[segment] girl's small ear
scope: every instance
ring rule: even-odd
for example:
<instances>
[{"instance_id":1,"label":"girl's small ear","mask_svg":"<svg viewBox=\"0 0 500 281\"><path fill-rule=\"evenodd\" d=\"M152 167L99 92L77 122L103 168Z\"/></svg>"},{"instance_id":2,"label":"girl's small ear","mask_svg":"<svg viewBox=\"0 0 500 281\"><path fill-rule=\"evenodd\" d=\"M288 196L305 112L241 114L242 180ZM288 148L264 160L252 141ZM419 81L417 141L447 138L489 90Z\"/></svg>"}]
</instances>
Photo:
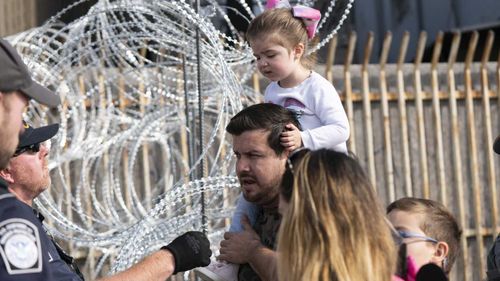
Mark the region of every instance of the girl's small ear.
<instances>
[{"instance_id":1,"label":"girl's small ear","mask_svg":"<svg viewBox=\"0 0 500 281\"><path fill-rule=\"evenodd\" d=\"M296 45L294 49L295 57L295 59L300 59L304 54L305 47L303 43L300 43Z\"/></svg>"}]
</instances>

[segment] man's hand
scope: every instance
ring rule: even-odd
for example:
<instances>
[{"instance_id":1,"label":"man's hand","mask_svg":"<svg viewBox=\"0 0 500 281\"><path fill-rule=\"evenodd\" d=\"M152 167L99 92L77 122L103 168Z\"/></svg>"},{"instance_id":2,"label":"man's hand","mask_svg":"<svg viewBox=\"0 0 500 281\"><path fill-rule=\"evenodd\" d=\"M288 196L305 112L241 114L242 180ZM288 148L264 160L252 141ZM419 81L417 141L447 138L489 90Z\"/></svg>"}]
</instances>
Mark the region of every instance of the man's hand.
<instances>
[{"instance_id":1,"label":"man's hand","mask_svg":"<svg viewBox=\"0 0 500 281\"><path fill-rule=\"evenodd\" d=\"M294 125L290 123L285 126L286 130L286 131L282 132L280 138L280 142L283 147L290 152L294 151L302 146L302 142L300 130Z\"/></svg>"},{"instance_id":2,"label":"man's hand","mask_svg":"<svg viewBox=\"0 0 500 281\"><path fill-rule=\"evenodd\" d=\"M168 245L161 248L168 250L173 254L175 261L175 267L174 274L192 269L196 267L206 266L209 265L211 253L210 244L205 234L197 231L189 231L175 239Z\"/></svg>"},{"instance_id":3,"label":"man's hand","mask_svg":"<svg viewBox=\"0 0 500 281\"><path fill-rule=\"evenodd\" d=\"M224 240L219 244L221 245L220 252L218 259L224 260L233 263L238 264L242 264L249 263L251 257L254 251L260 246L262 246L260 239L258 235L252 228L246 216L243 216L241 221L244 230L241 232L226 232L224 235Z\"/></svg>"}]
</instances>

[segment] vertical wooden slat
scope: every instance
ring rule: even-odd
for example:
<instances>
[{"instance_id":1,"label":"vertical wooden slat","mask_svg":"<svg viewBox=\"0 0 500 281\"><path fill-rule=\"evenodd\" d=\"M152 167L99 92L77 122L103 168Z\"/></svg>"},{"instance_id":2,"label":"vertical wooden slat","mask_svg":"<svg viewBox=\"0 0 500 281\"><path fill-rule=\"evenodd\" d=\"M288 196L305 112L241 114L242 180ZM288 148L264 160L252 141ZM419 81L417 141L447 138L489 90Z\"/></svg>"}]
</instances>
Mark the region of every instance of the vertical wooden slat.
<instances>
[{"instance_id":1,"label":"vertical wooden slat","mask_svg":"<svg viewBox=\"0 0 500 281\"><path fill-rule=\"evenodd\" d=\"M16 20L17 22L16 33L20 31L24 30L26 19L23 14L25 11L25 1L16 1L17 5L16 10Z\"/></svg>"},{"instance_id":2,"label":"vertical wooden slat","mask_svg":"<svg viewBox=\"0 0 500 281\"><path fill-rule=\"evenodd\" d=\"M12 21L10 20L11 16L8 15L12 15L12 0L6 0L4 4L5 10L5 18L8 20L4 20L5 30L5 35L9 35L11 33L12 29Z\"/></svg>"},{"instance_id":3,"label":"vertical wooden slat","mask_svg":"<svg viewBox=\"0 0 500 281\"><path fill-rule=\"evenodd\" d=\"M8 17L9 17L8 24L8 31L9 35L13 33L13 32L17 27L17 21L16 23L17 16L16 18L17 2L19 1L11 0L10 0L8 6L7 18Z\"/></svg>"},{"instance_id":4,"label":"vertical wooden slat","mask_svg":"<svg viewBox=\"0 0 500 281\"><path fill-rule=\"evenodd\" d=\"M11 20L13 24L13 27L11 31L11 34L15 33L15 32L21 28L20 19L18 15L18 12L21 10L22 6L22 1L16 1L12 3L12 9Z\"/></svg>"},{"instance_id":5,"label":"vertical wooden slat","mask_svg":"<svg viewBox=\"0 0 500 281\"><path fill-rule=\"evenodd\" d=\"M411 177L410 155L409 148L408 133L408 129L406 107L406 102L404 81L403 64L404 64L410 36L408 30L403 35L400 47L398 59L397 64L397 80L398 102L398 108L400 116L401 132L402 151L403 157L404 180L405 186L406 196L413 196L413 191Z\"/></svg>"},{"instance_id":6,"label":"vertical wooden slat","mask_svg":"<svg viewBox=\"0 0 500 281\"><path fill-rule=\"evenodd\" d=\"M29 23L27 27L27 28L31 28L36 26L37 24L36 20L37 18L37 11L35 5L36 7L35 1L37 0L29 0L29 9L28 13L29 17Z\"/></svg>"},{"instance_id":7,"label":"vertical wooden slat","mask_svg":"<svg viewBox=\"0 0 500 281\"><path fill-rule=\"evenodd\" d=\"M149 161L149 143L142 143L142 155L141 159L143 170L144 196L147 210L151 209L152 202L151 184L150 172ZM144 88L139 85L139 92L141 93L140 98L140 109L144 117L145 112L145 108L148 104L147 99L144 94ZM142 80L139 84L143 84Z\"/></svg>"},{"instance_id":8,"label":"vertical wooden slat","mask_svg":"<svg viewBox=\"0 0 500 281\"><path fill-rule=\"evenodd\" d=\"M456 32L453 36L450 54L449 53L447 76L448 76L449 96L451 135L453 162L453 171L455 182L454 186L455 186L459 210L459 217L460 223L463 229L466 229L468 225L465 218L464 196L462 174L462 165L460 147L460 135L458 121L458 116L455 79L453 69L456 59L460 42L460 33ZM463 262L463 277L465 281L469 280L467 273L468 273L468 267L467 263L468 259L467 237L462 234L461 242L461 246Z\"/></svg>"},{"instance_id":9,"label":"vertical wooden slat","mask_svg":"<svg viewBox=\"0 0 500 281\"><path fill-rule=\"evenodd\" d=\"M7 9L7 17L11 18L9 19L7 24L8 28L7 27L9 36L10 35L13 34L15 29L17 28L16 23L16 19L15 15L16 9L16 1L14 0L12 0L7 3L9 3Z\"/></svg>"},{"instance_id":10,"label":"vertical wooden slat","mask_svg":"<svg viewBox=\"0 0 500 281\"><path fill-rule=\"evenodd\" d=\"M65 212L68 220L73 221L73 196L72 175L71 162L65 162L62 167L64 171L64 177L63 179L67 188L65 196L66 203L66 207ZM66 116L69 115L69 107L68 103L66 99L66 91L61 96L61 111L62 116ZM73 256L75 253L74 245L72 242L74 237L73 233L69 233L67 239L68 252ZM60 84L64 83L62 80Z\"/></svg>"},{"instance_id":11,"label":"vertical wooden slat","mask_svg":"<svg viewBox=\"0 0 500 281\"><path fill-rule=\"evenodd\" d=\"M420 172L421 172L420 178L422 179L422 194L424 198L428 199L430 198L429 181L427 159L427 151L424 114L423 110L422 89L421 75L420 68L423 55L425 49L425 45L427 37L427 33L424 31L422 31L419 36L417 48L417 52L414 64L414 75L415 97L417 120L418 135L419 145Z\"/></svg>"},{"instance_id":12,"label":"vertical wooden slat","mask_svg":"<svg viewBox=\"0 0 500 281\"><path fill-rule=\"evenodd\" d=\"M121 112L126 112L127 100L125 96L125 83L124 79L121 74L118 80L118 89L119 107ZM132 206L131 184L128 180L124 180L122 187L124 189L125 203L126 207L130 210ZM122 153L122 162L121 160L123 178L127 178L125 176L129 171L129 167L128 163L129 159L128 150L124 149ZM126 125L122 125L121 128L122 130L126 130Z\"/></svg>"},{"instance_id":13,"label":"vertical wooden slat","mask_svg":"<svg viewBox=\"0 0 500 281\"><path fill-rule=\"evenodd\" d=\"M86 276L90 276L94 277L96 274L94 270L96 265L95 259L93 257L97 256L96 255L96 252L94 248L90 248L87 253L87 255L85 258L85 263L81 269L83 275Z\"/></svg>"},{"instance_id":14,"label":"vertical wooden slat","mask_svg":"<svg viewBox=\"0 0 500 281\"><path fill-rule=\"evenodd\" d=\"M253 88L255 92L260 93L260 83L259 74L257 70L253 73L252 78L252 82Z\"/></svg>"},{"instance_id":15,"label":"vertical wooden slat","mask_svg":"<svg viewBox=\"0 0 500 281\"><path fill-rule=\"evenodd\" d=\"M5 14L6 7L6 3L7 2L3 1L1 2L0 3L0 37L3 37L8 34L6 34L6 12Z\"/></svg>"},{"instance_id":16,"label":"vertical wooden slat","mask_svg":"<svg viewBox=\"0 0 500 281\"><path fill-rule=\"evenodd\" d=\"M145 142L142 145L142 155L141 159L143 171L144 195L147 210L151 210L152 202L151 183L149 161L149 144ZM139 97L139 105L141 114L143 117L146 113L146 107L148 104L148 98L146 97L145 86L144 79L146 78L142 75L140 75L140 79L138 87ZM140 54L142 58L146 58L147 47L145 42L145 46L140 50ZM143 60L141 60L141 64L144 64Z\"/></svg>"},{"instance_id":17,"label":"vertical wooden slat","mask_svg":"<svg viewBox=\"0 0 500 281\"><path fill-rule=\"evenodd\" d=\"M86 220L84 222L88 228L88 229L92 229L93 225L92 217L94 212L93 213L92 199L91 195L90 186L83 186L82 191L85 204L85 208ZM96 253L93 249L90 249L86 257L87 271L88 276L93 276L95 267ZM79 94L82 98L81 99L86 103L86 95L85 78L81 75L78 76L79 90ZM82 165L81 177L84 178L88 177L88 168L86 168L86 165ZM67 102L63 102L63 105L69 106Z\"/></svg>"},{"instance_id":18,"label":"vertical wooden slat","mask_svg":"<svg viewBox=\"0 0 500 281\"><path fill-rule=\"evenodd\" d=\"M386 186L388 190L388 198L389 202L393 202L395 199L394 174L393 168L391 136L390 121L389 106L387 94L386 64L392 40L392 32L387 32L384 39L381 57L380 58L380 80L381 102L382 111L383 119L384 149L385 161L385 170Z\"/></svg>"},{"instance_id":19,"label":"vertical wooden slat","mask_svg":"<svg viewBox=\"0 0 500 281\"><path fill-rule=\"evenodd\" d=\"M22 29L24 25L24 19L22 15L21 16L21 11L24 11L24 1L15 1L16 5L15 3L14 17L13 19L15 22L15 29L12 33L16 33Z\"/></svg>"},{"instance_id":20,"label":"vertical wooden slat","mask_svg":"<svg viewBox=\"0 0 500 281\"><path fill-rule=\"evenodd\" d=\"M7 0L6 9L6 15L8 19L5 23L7 28L7 34L10 35L12 34L16 26L15 17L15 12L16 6L15 8L16 2L13 0Z\"/></svg>"},{"instance_id":21,"label":"vertical wooden slat","mask_svg":"<svg viewBox=\"0 0 500 281\"><path fill-rule=\"evenodd\" d=\"M68 188L66 191L65 198L66 202L66 210L65 208L66 217L69 221L73 221L72 196L71 174L70 162L66 162L63 167L64 171L64 179L66 183L65 183ZM73 237L73 233L69 233L68 241L69 253L73 254L73 243L71 243Z\"/></svg>"},{"instance_id":22,"label":"vertical wooden slat","mask_svg":"<svg viewBox=\"0 0 500 281\"><path fill-rule=\"evenodd\" d=\"M350 69L352 62L354 54L357 38L356 34L354 31L350 33L349 39L344 66L344 73L345 95L345 106L348 119L351 130L348 142L348 147L349 151L355 154L356 152L356 136L354 128L355 128L353 103L352 80Z\"/></svg>"},{"instance_id":23,"label":"vertical wooden slat","mask_svg":"<svg viewBox=\"0 0 500 281\"><path fill-rule=\"evenodd\" d=\"M167 157L171 152L168 148L168 139L165 146L161 144L161 156L163 176L163 191L165 195L171 190L172 184L172 172L170 159ZM157 72L157 82L160 89L164 89L168 87L164 84L165 74L164 72L165 68L161 67L155 67L155 71ZM165 58L166 48L160 47L159 51L160 55L158 59L160 65L165 62ZM159 105L163 108L167 105L167 103L165 95L160 95ZM180 79L176 79L176 85L178 92L182 92L182 83Z\"/></svg>"},{"instance_id":24,"label":"vertical wooden slat","mask_svg":"<svg viewBox=\"0 0 500 281\"><path fill-rule=\"evenodd\" d=\"M374 38L373 32L369 32L367 41L365 47L364 54L364 58L361 70L362 86L363 112L364 117L365 141L365 152L367 157L368 163L368 171L372 185L377 190L376 180L375 159L373 141L373 134L372 117L370 95L369 77L368 68L369 61L371 56Z\"/></svg>"},{"instance_id":25,"label":"vertical wooden slat","mask_svg":"<svg viewBox=\"0 0 500 281\"><path fill-rule=\"evenodd\" d=\"M85 204L85 210L87 220L84 223L90 228L92 225L92 219L91 219L93 215L92 200L90 192L90 187L85 186L82 190L84 200ZM86 94L85 81L84 76L80 75L78 76L79 94L84 102L86 102ZM63 102L63 112L67 112L68 102ZM82 173L82 178L87 177L85 168L83 168ZM81 166L84 167L84 165Z\"/></svg>"},{"instance_id":26,"label":"vertical wooden slat","mask_svg":"<svg viewBox=\"0 0 500 281\"><path fill-rule=\"evenodd\" d=\"M22 19L21 21L22 16L19 15L19 11L22 11L23 7L23 5L22 1L15 1L13 5L13 15L12 20L14 24L14 27L12 31L10 32L13 34L21 30L22 26Z\"/></svg>"},{"instance_id":27,"label":"vertical wooden slat","mask_svg":"<svg viewBox=\"0 0 500 281\"><path fill-rule=\"evenodd\" d=\"M476 128L474 114L474 103L472 94L473 88L471 70L470 68L476 48L479 35L476 30L472 34L469 44L466 57L464 75L466 98L467 128L468 146L470 148L469 152L472 183L472 188L474 204L474 212L476 233L475 234L479 258L484 256L484 249L482 231L481 193L481 189L479 179L479 164L477 152L477 145ZM481 280L486 278L485 273L486 267L483 259L478 259L479 265L478 269Z\"/></svg>"},{"instance_id":28,"label":"vertical wooden slat","mask_svg":"<svg viewBox=\"0 0 500 281\"><path fill-rule=\"evenodd\" d=\"M236 202L230 196L232 193L230 187L223 187L223 200L222 205L223 209L230 208ZM225 139L225 130L226 122L221 122L220 124L218 136L221 141ZM226 106L223 102L223 98L217 98L217 107L219 108L219 112L224 112ZM225 142L221 144L220 153L220 159L225 159L227 154ZM228 176L228 165L223 165L220 169L220 176ZM230 225L231 220L228 216L224 221L224 225L225 227Z\"/></svg>"},{"instance_id":29,"label":"vertical wooden slat","mask_svg":"<svg viewBox=\"0 0 500 281\"><path fill-rule=\"evenodd\" d=\"M431 80L432 102L435 140L436 144L436 159L438 178L440 194L439 195L440 200L444 206L447 206L447 189L445 173L444 158L444 151L442 135L442 126L439 95L439 83L437 65L439 62L439 58L441 53L444 34L440 31L437 36L435 42L432 56L431 67Z\"/></svg>"},{"instance_id":30,"label":"vertical wooden slat","mask_svg":"<svg viewBox=\"0 0 500 281\"><path fill-rule=\"evenodd\" d=\"M183 121L180 131L180 139L182 156L183 170L183 180L185 184L188 184L191 179L189 172L191 167L191 157L192 157L189 145L191 137L188 133L188 127L190 123L191 125L188 109L190 105L187 97L189 89L188 83L187 79L188 75L187 59L184 54L180 58L182 62L178 67L178 81L182 81L182 83L177 84L177 90L180 96L183 97L180 101L181 105L179 115ZM189 196L185 198L186 213L191 210L191 197ZM190 135L192 132L189 132Z\"/></svg>"},{"instance_id":31,"label":"vertical wooden slat","mask_svg":"<svg viewBox=\"0 0 500 281\"><path fill-rule=\"evenodd\" d=\"M188 134L186 126L185 126L188 116L186 116L186 110L180 110L178 113L181 120L183 120L183 124L180 128L180 142L182 158L182 168L184 183L188 184L189 180L189 175L190 163L189 159ZM184 71L188 71L184 67L180 66L178 68L178 74L177 81L183 81L177 84L177 90L179 94L185 95L185 90L187 82L184 78ZM184 109L188 106L185 99L180 99L180 108ZM258 89L254 86L254 90L258 91ZM258 74L254 73L253 75L254 77Z\"/></svg>"},{"instance_id":32,"label":"vertical wooden slat","mask_svg":"<svg viewBox=\"0 0 500 281\"><path fill-rule=\"evenodd\" d=\"M492 126L491 121L490 95L487 64L490 56L495 36L494 32L490 30L488 33L482 56L480 72L482 96L483 116L484 129L485 133L486 158L486 162L488 174L488 180L490 205L490 210L493 234L499 233L500 229L497 224L498 220L498 211L496 185L496 179L494 157L492 148L493 144Z\"/></svg>"},{"instance_id":33,"label":"vertical wooden slat","mask_svg":"<svg viewBox=\"0 0 500 281\"><path fill-rule=\"evenodd\" d=\"M98 86L99 104L96 104L97 110L96 118L100 119L104 117L106 105L107 104L106 95L105 74L99 71L98 78ZM112 215L115 210L114 206L112 206L114 198L114 191L110 184L110 178L109 174L103 172L102 174L104 183L106 187L105 189L105 194L103 195L106 208L106 212ZM107 148L103 153L101 159L102 157L102 171L106 170L109 166L109 152Z\"/></svg>"},{"instance_id":34,"label":"vertical wooden slat","mask_svg":"<svg viewBox=\"0 0 500 281\"><path fill-rule=\"evenodd\" d=\"M336 48L337 46L337 35L334 35L330 41L329 44L327 53L326 64L325 75L326 79L332 83L333 83L333 72L332 70L334 62Z\"/></svg>"}]
</instances>

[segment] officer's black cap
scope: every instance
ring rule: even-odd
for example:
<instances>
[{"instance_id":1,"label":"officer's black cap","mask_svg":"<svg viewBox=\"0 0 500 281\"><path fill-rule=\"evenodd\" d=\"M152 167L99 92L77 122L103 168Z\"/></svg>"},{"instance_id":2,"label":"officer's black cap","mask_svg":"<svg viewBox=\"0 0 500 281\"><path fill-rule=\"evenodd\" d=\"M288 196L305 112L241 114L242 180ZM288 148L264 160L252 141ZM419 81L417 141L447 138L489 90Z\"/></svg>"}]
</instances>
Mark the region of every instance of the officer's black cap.
<instances>
[{"instance_id":1,"label":"officer's black cap","mask_svg":"<svg viewBox=\"0 0 500 281\"><path fill-rule=\"evenodd\" d=\"M59 124L53 124L37 128L34 128L25 122L24 121L24 125L25 131L20 135L19 143L17 149L20 149L34 144L43 142L53 137L57 133L59 128Z\"/></svg>"}]
</instances>

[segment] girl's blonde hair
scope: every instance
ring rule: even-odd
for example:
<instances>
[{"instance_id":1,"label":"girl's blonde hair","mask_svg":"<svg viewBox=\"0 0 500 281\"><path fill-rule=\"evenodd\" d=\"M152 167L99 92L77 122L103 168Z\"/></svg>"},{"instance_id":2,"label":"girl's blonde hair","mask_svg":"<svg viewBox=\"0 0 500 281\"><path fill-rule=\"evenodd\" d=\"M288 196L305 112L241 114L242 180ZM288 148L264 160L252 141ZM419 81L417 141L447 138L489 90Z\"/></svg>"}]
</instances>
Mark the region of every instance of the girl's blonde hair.
<instances>
[{"instance_id":1,"label":"girl's blonde hair","mask_svg":"<svg viewBox=\"0 0 500 281\"><path fill-rule=\"evenodd\" d=\"M277 8L273 9L267 10L253 19L248 28L246 34L246 40L250 43L255 40L270 40L284 47L290 51L301 42L304 46L304 53L301 58L301 64L308 69L312 69L316 61L315 53L307 55L309 50L316 44L317 40L309 40L307 34L304 22L299 18L294 17L290 8Z\"/></svg>"},{"instance_id":2,"label":"girl's blonde hair","mask_svg":"<svg viewBox=\"0 0 500 281\"><path fill-rule=\"evenodd\" d=\"M396 265L396 246L384 217L384 212L367 177L357 162L352 158L344 154L330 150L320 150L302 153L302 157L290 162L283 177L281 189L282 198L289 202L289 207L283 216L278 241L278 268L279 280L294 281L314 280L345 281L390 281Z\"/></svg>"}]
</instances>

